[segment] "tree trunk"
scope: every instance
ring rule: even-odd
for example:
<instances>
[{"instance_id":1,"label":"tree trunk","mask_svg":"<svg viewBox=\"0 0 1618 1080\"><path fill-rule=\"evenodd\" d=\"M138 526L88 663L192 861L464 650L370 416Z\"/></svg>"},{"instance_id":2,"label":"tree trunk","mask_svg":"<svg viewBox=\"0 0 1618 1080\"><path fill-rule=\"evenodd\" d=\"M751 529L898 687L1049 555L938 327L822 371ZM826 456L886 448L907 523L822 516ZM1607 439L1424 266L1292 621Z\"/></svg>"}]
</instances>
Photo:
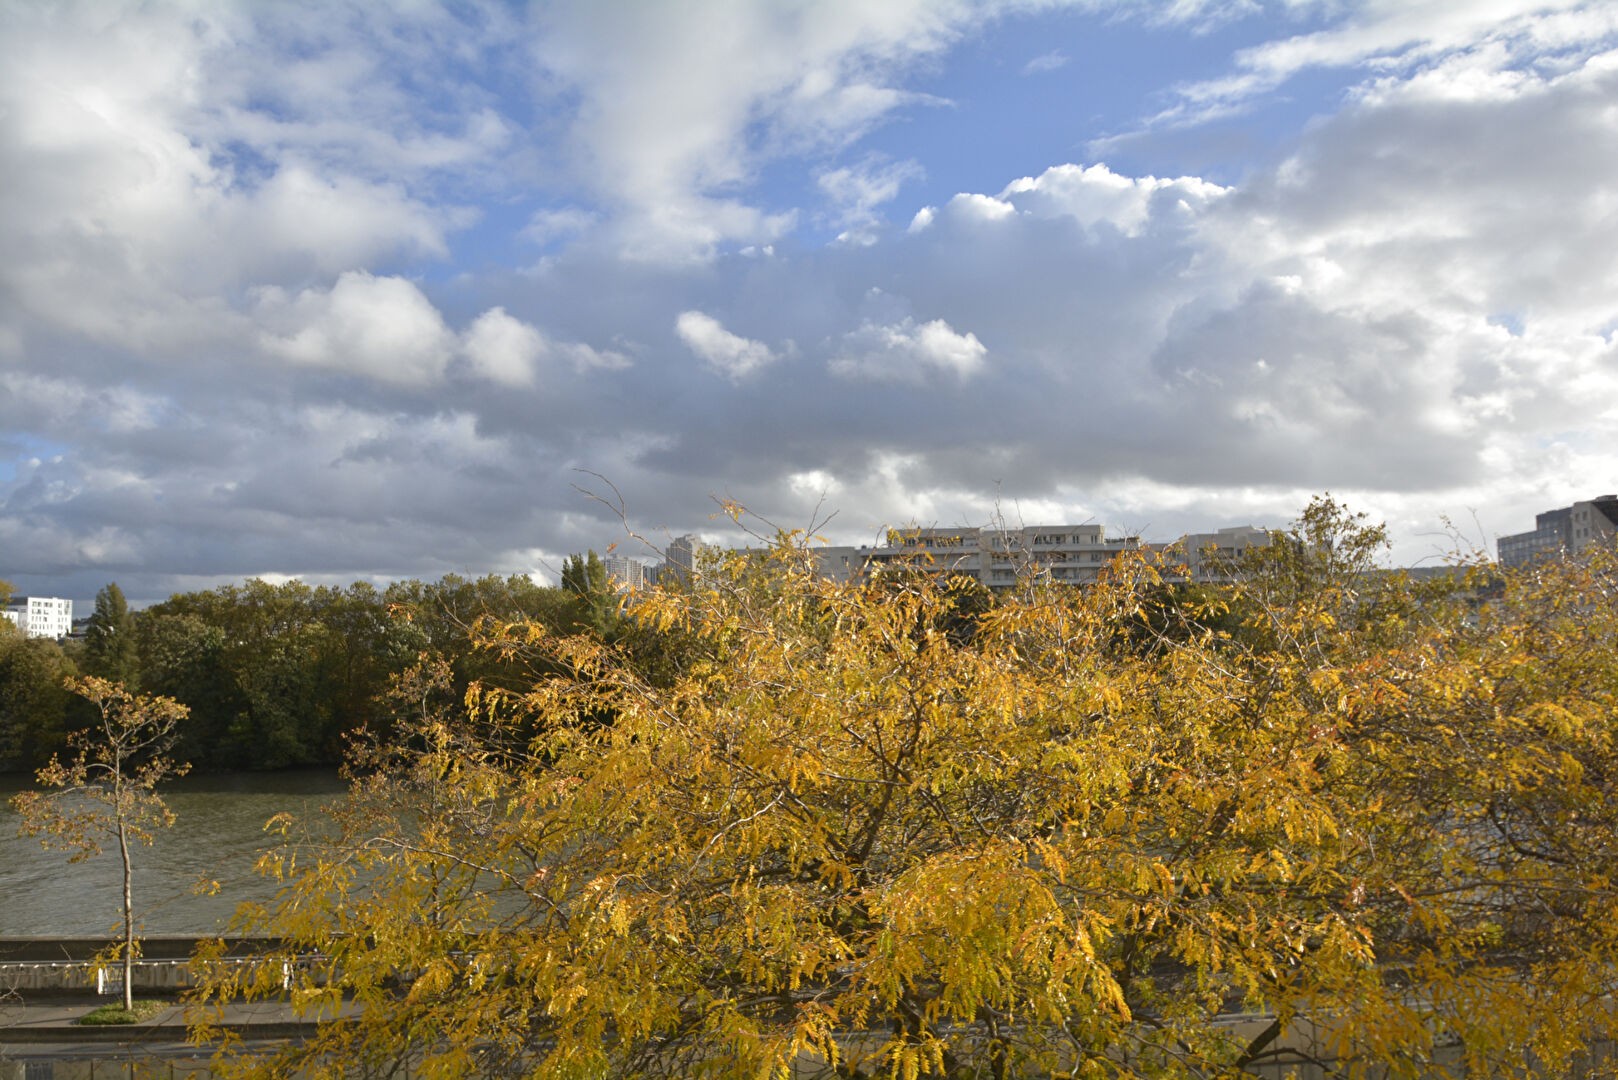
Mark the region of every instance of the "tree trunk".
<instances>
[{"instance_id":1,"label":"tree trunk","mask_svg":"<svg viewBox=\"0 0 1618 1080\"><path fill-rule=\"evenodd\" d=\"M133 944L134 936L132 910L131 860L125 824L120 818L118 825L119 850L122 862L122 906L124 937L123 952L123 990L124 1008L128 1011L133 1011L132 988Z\"/></svg>"}]
</instances>

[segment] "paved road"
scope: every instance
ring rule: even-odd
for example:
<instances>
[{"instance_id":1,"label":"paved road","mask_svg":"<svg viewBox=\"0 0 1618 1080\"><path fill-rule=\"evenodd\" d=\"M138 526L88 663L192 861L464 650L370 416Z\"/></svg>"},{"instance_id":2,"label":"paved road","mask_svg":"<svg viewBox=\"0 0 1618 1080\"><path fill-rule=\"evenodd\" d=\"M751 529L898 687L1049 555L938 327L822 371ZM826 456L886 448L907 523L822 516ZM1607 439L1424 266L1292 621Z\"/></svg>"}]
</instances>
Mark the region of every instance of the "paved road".
<instances>
[{"instance_id":1,"label":"paved road","mask_svg":"<svg viewBox=\"0 0 1618 1080\"><path fill-rule=\"evenodd\" d=\"M146 1021L131 1025L81 1026L75 1022L92 1009L107 1002L105 998L43 998L30 1001L0 1001L0 1043L73 1041L92 1042L126 1042L185 1037L184 1006L175 1005ZM306 1034L315 1024L297 1018L288 1004L279 1002L240 1002L227 1005L221 1022L227 1027L258 1038L286 1038Z\"/></svg>"},{"instance_id":2,"label":"paved road","mask_svg":"<svg viewBox=\"0 0 1618 1080\"><path fill-rule=\"evenodd\" d=\"M170 1073L175 1076L205 1076L210 1049L188 1044L183 1006L174 1006L148 1020L130 1025L82 1027L75 1022L105 998L40 998L30 1001L0 1000L0 1076L6 1076L5 1063L91 1062L89 1075L101 1075L95 1064L158 1059L171 1063ZM303 1038L312 1033L315 1024L295 1017L289 1005L279 1002L240 1002L227 1005L221 1022L246 1042L264 1042Z\"/></svg>"}]
</instances>

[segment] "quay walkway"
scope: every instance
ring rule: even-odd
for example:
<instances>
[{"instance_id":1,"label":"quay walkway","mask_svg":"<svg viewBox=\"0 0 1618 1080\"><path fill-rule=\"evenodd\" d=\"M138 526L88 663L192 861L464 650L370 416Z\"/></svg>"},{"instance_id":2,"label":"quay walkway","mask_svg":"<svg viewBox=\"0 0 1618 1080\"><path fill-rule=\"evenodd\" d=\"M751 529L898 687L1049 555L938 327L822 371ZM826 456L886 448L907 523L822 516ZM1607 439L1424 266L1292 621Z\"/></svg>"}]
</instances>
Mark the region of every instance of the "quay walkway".
<instances>
[{"instance_id":1,"label":"quay walkway","mask_svg":"<svg viewBox=\"0 0 1618 1080\"><path fill-rule=\"evenodd\" d=\"M81 975L73 986L62 982L30 990L5 983L8 970L14 978L29 969L87 967L108 942L88 939L0 939L0 1080L109 1080L128 1076L134 1063L142 1063L141 1075L174 1080L201 1080L209 1075L210 1049L189 1044L184 1005L174 1005L146 1020L132 1025L82 1026L76 1022L92 1009L109 1001L109 995L94 993L94 979L86 989ZM336 1017L300 1018L285 1001L236 1001L219 1006L217 1025L248 1045L311 1038L321 1022L356 1015L358 1007L347 1003ZM1320 1028L1301 1018L1292 1023L1274 1045L1274 1056L1247 1069L1256 1080L1323 1080L1338 1073L1345 1063L1330 1057ZM144 941L143 960L153 972L180 972L196 940L168 938ZM1580 1055L1570 1075L1576 1077L1610 1076L1618 1058L1618 1047L1608 1033L1586 1055ZM1272 1015L1232 1013L1218 1021L1247 1041L1272 1025ZM1451 1080L1460 1064L1460 1047L1452 1043L1435 1048L1431 1076ZM241 963L277 942L241 938L228 943L227 956ZM821 1079L824 1071L818 1066L793 1072L794 1077Z\"/></svg>"},{"instance_id":2,"label":"quay walkway","mask_svg":"<svg viewBox=\"0 0 1618 1080\"><path fill-rule=\"evenodd\" d=\"M56 995L32 999L0 998L0 1080L125 1080L138 1063L140 1076L168 1080L210 1077L211 1048L189 1044L183 1005L175 1005L145 1021L126 1025L81 1026L77 1020L107 1000L106 996ZM224 1005L219 1024L247 1044L303 1039L312 1036L317 1023L298 1018L285 1002L237 1002Z\"/></svg>"},{"instance_id":3,"label":"quay walkway","mask_svg":"<svg viewBox=\"0 0 1618 1080\"><path fill-rule=\"evenodd\" d=\"M185 1005L175 1004L150 1018L135 1024L84 1026L76 1022L87 1013L108 1001L105 996L57 996L35 1000L0 999L0 1061L6 1058L5 1046L76 1043L88 1044L185 1043L186 1034ZM245 1040L281 1040L305 1037L313 1033L318 1022L297 1017L288 1002L256 1001L225 1004L218 1025Z\"/></svg>"},{"instance_id":4,"label":"quay walkway","mask_svg":"<svg viewBox=\"0 0 1618 1080\"><path fill-rule=\"evenodd\" d=\"M142 1063L142 1075L206 1078L211 1049L189 1044L184 1005L176 1004L137 1024L84 1026L76 1022L96 1007L118 999L111 980L98 979L94 958L112 944L105 938L0 938L0 1080L89 1080L127 1076L132 1063ZM158 936L143 938L133 980L137 995L177 1001L190 982L188 961L199 939L193 937ZM314 1034L318 1022L298 1017L287 1002L257 1001L224 1004L218 1025L248 1044L304 1039ZM266 939L229 939L225 962L242 962L279 943Z\"/></svg>"}]
</instances>

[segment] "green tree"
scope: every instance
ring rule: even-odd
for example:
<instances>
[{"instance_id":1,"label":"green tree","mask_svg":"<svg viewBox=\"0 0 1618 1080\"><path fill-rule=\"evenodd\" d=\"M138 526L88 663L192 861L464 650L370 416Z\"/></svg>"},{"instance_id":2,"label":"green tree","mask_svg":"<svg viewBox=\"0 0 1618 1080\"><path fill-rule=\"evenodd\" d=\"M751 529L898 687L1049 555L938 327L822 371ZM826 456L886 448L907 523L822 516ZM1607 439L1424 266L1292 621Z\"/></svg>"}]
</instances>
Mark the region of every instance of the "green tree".
<instances>
[{"instance_id":1,"label":"green tree","mask_svg":"<svg viewBox=\"0 0 1618 1080\"><path fill-rule=\"evenodd\" d=\"M194 709L186 741L195 758L215 766L266 768L340 761L343 735L375 720L374 699L385 689L388 677L403 668L415 654L415 637L404 623L390 618L384 597L368 585L357 584L349 589L311 588L298 580L275 585L257 579L240 585L175 596L140 613L139 632L149 688L176 696Z\"/></svg>"},{"instance_id":2,"label":"green tree","mask_svg":"<svg viewBox=\"0 0 1618 1080\"><path fill-rule=\"evenodd\" d=\"M321 655L321 684L331 704L331 722L322 737L325 746L335 746L347 732L374 727L386 720L383 700L388 691L390 679L412 663L420 649L419 639L405 622L390 615L382 594L369 584L361 582L341 590L333 588L315 590L315 616L331 635Z\"/></svg>"},{"instance_id":3,"label":"green tree","mask_svg":"<svg viewBox=\"0 0 1618 1080\"><path fill-rule=\"evenodd\" d=\"M240 585L175 596L140 613L142 624L162 625L174 659L187 656L189 677L208 676L201 686L211 692L197 699L181 698L188 705L223 710L218 714L202 713L195 718L196 730L218 733L207 760L237 768L273 768L312 763L319 740L311 733L326 726L328 709L310 669L316 659L311 647L318 637L312 605L313 590L298 580L275 585L255 578ZM166 673L167 688L180 689L173 670ZM182 625L194 635L176 640L175 634ZM198 634L202 626L218 633ZM145 634L149 645L157 635Z\"/></svg>"},{"instance_id":4,"label":"green tree","mask_svg":"<svg viewBox=\"0 0 1618 1080\"><path fill-rule=\"evenodd\" d=\"M61 746L67 726L68 707L71 696L64 688L64 681L78 672L56 641L26 638L8 622L0 623L0 772L32 770L45 763Z\"/></svg>"},{"instance_id":5,"label":"green tree","mask_svg":"<svg viewBox=\"0 0 1618 1080\"><path fill-rule=\"evenodd\" d=\"M561 579L562 589L572 600L574 609L573 622L576 627L589 630L603 636L611 636L618 631L620 607L619 597L613 587L604 563L593 549L583 555L573 554L565 560Z\"/></svg>"},{"instance_id":6,"label":"green tree","mask_svg":"<svg viewBox=\"0 0 1618 1080\"><path fill-rule=\"evenodd\" d=\"M20 834L40 837L43 846L71 851L74 863L99 854L104 843L115 842L120 855L123 992L125 1010L132 1010L132 965L136 954L131 844L151 844L154 829L171 826L174 817L155 790L160 781L184 775L189 766L170 761L165 755L187 710L170 699L132 694L117 683L90 676L68 682L68 688L91 703L99 713L99 724L69 738L77 753L68 764L54 758L36 774L39 785L53 790L25 792L12 799L21 819Z\"/></svg>"},{"instance_id":7,"label":"green tree","mask_svg":"<svg viewBox=\"0 0 1618 1080\"><path fill-rule=\"evenodd\" d=\"M146 690L174 697L193 709L182 739L183 754L203 768L263 768L340 762L345 739L355 731L385 729L390 717L378 706L390 682L425 650L449 662L458 696L475 681L518 687L529 674L494 651L475 648L471 633L482 620L531 619L557 629L579 625L577 599L560 589L541 586L521 575L470 580L450 575L435 583L401 582L381 592L367 584L313 588L299 581L275 584L259 581L173 596L135 616L142 682Z\"/></svg>"},{"instance_id":8,"label":"green tree","mask_svg":"<svg viewBox=\"0 0 1618 1080\"><path fill-rule=\"evenodd\" d=\"M609 580L604 563L593 549L584 554L572 554L565 560L561 577L562 587L570 593L582 598L609 588Z\"/></svg>"},{"instance_id":9,"label":"green tree","mask_svg":"<svg viewBox=\"0 0 1618 1080\"><path fill-rule=\"evenodd\" d=\"M466 715L425 708L356 784L336 837L267 854L264 867L288 882L280 902L248 913L246 926L287 943L254 978L221 973L208 996L277 992L282 964L304 949L324 958L297 976L293 1002L317 1012L350 995L362 1014L303 1043L219 1064L276 1076L325 1060L358 1072L408 1065L424 1074L779 1076L808 1061L851 1076L1216 1076L1287 1058L1289 1033L1308 1026L1344 1068L1418 1076L1446 1053L1466 1069L1566 1071L1574 1053L1618 1022L1618 847L1618 616L1610 561L1547 568L1484 597L1473 586L1419 595L1400 575L1374 574L1380 533L1325 499L1230 586L1239 626L1189 624L1141 638L1167 570L1146 557L1118 560L1091 589L1033 588L988 607L924 572L841 586L817 578L806 551L785 541L766 558L725 558L688 587L639 595L628 610L637 632L675 632L685 651L648 677L622 643L520 621L485 629L485 646L543 672L525 687L474 687ZM1236 1012L1273 1018L1247 1027L1230 1021Z\"/></svg>"},{"instance_id":10,"label":"green tree","mask_svg":"<svg viewBox=\"0 0 1618 1080\"><path fill-rule=\"evenodd\" d=\"M174 752L202 769L246 768L252 761L251 748L236 745L233 726L247 706L239 684L226 661L226 632L195 614L172 614L149 608L136 620L144 688L149 693L170 697L185 704L191 713L182 728Z\"/></svg>"},{"instance_id":11,"label":"green tree","mask_svg":"<svg viewBox=\"0 0 1618 1080\"><path fill-rule=\"evenodd\" d=\"M94 610L87 624L84 651L85 673L132 687L138 683L139 657L133 617L121 588L114 581L97 592Z\"/></svg>"}]
</instances>

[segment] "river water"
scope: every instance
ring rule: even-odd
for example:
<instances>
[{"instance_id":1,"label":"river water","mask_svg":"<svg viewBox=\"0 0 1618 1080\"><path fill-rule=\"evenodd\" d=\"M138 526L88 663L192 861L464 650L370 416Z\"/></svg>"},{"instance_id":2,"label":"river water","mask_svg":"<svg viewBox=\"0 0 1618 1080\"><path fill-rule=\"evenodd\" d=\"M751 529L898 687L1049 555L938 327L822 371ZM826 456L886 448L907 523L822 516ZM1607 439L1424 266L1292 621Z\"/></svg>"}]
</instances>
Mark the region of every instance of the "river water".
<instances>
[{"instance_id":1,"label":"river water","mask_svg":"<svg viewBox=\"0 0 1618 1080\"><path fill-rule=\"evenodd\" d=\"M176 816L176 825L157 834L153 847L133 847L133 903L142 933L203 934L222 930L240 901L269 900L275 887L253 873L253 862L271 840L262 830L267 819L284 811L316 826L321 806L338 798L346 788L334 770L313 770L259 774L220 774L188 777L162 785L158 790ZM18 837L18 818L8 802L13 794L29 788L29 777L0 775L0 936L38 935L91 936L110 934L121 919L119 860L115 841L87 862L69 864L67 852L42 850L38 839ZM212 896L196 895L192 885L204 877L221 882L221 892Z\"/></svg>"}]
</instances>

